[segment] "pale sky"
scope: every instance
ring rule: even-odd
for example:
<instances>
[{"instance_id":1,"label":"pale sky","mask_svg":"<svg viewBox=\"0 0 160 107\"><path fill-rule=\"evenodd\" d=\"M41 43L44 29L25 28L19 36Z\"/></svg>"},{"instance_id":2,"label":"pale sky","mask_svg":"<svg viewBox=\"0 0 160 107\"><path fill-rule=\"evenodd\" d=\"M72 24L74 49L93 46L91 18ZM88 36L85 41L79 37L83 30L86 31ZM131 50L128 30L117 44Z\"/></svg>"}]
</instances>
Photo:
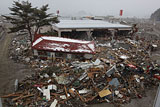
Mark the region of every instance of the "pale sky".
<instances>
[{"instance_id":1,"label":"pale sky","mask_svg":"<svg viewBox=\"0 0 160 107\"><path fill-rule=\"evenodd\" d=\"M54 13L58 10L60 11L60 15L79 15L83 14L90 15L105 16L109 15L118 16L119 14L120 9L121 9L125 12L123 12L123 17L134 17L134 16L139 18L148 17L156 10L159 8L160 8L160 0L28 0L32 3L33 7L37 6L39 7L45 4L49 4L49 8L50 8L49 12ZM9 9L7 8L12 6L13 0L0 0L1 1L0 6L0 14L6 14L10 13ZM21 1L23 0L19 0Z\"/></svg>"}]
</instances>

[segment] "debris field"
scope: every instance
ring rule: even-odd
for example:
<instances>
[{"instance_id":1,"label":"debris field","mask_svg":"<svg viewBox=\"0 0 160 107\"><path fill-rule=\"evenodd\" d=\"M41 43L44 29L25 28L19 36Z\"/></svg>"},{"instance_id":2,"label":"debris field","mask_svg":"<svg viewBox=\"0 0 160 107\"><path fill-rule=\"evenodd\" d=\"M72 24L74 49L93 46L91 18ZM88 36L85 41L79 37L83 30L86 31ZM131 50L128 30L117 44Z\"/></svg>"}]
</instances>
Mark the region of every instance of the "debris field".
<instances>
[{"instance_id":1,"label":"debris field","mask_svg":"<svg viewBox=\"0 0 160 107\"><path fill-rule=\"evenodd\" d=\"M58 58L53 60L55 61L36 59L30 55L30 51L29 44L30 44L27 40L25 41L17 42L21 40L14 39L11 45L12 49L14 46L14 50L11 49L10 58L14 59L17 62L22 62L30 64L31 68L35 70L34 74L26 76L23 81L15 80L15 92L1 97L5 99L5 104L9 106L16 106L21 107L25 106L34 107L54 107L58 106L63 107L74 107L78 107L87 106L87 104L99 103L106 102L121 105L119 104L129 103L132 99L136 98L140 99L146 97L145 90L158 86L158 82L156 82L160 80L160 66L154 61L150 57L154 48L158 46L158 44L150 44L142 40L133 40L129 38L119 38L114 41L108 41L104 43L106 44L98 43L96 45L96 53L93 58L88 60L84 59L81 60L77 59L72 59L68 60L64 58Z\"/></svg>"}]
</instances>

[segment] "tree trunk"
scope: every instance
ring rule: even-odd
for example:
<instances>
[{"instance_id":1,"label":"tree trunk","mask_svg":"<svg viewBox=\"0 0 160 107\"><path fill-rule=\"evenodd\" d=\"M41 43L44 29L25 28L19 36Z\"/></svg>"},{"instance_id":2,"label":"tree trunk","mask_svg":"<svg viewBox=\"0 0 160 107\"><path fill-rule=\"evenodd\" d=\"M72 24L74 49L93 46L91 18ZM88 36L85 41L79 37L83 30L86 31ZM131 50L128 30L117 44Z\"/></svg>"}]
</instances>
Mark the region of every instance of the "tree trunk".
<instances>
[{"instance_id":1,"label":"tree trunk","mask_svg":"<svg viewBox=\"0 0 160 107\"><path fill-rule=\"evenodd\" d=\"M31 28L29 24L29 22L27 26L28 28L27 29L29 33L30 39L31 45L32 43L32 37Z\"/></svg>"},{"instance_id":2,"label":"tree trunk","mask_svg":"<svg viewBox=\"0 0 160 107\"><path fill-rule=\"evenodd\" d=\"M32 54L33 54L33 52L32 45L33 41L32 38L33 40L32 36L31 29L32 28L28 27L28 30L30 38L31 45L30 46Z\"/></svg>"},{"instance_id":3,"label":"tree trunk","mask_svg":"<svg viewBox=\"0 0 160 107\"><path fill-rule=\"evenodd\" d=\"M39 29L39 27L37 27L34 33L34 35L37 34L37 33Z\"/></svg>"},{"instance_id":4,"label":"tree trunk","mask_svg":"<svg viewBox=\"0 0 160 107\"><path fill-rule=\"evenodd\" d=\"M32 34L30 29L28 29L30 38L31 43L31 45L33 40L32 39Z\"/></svg>"}]
</instances>

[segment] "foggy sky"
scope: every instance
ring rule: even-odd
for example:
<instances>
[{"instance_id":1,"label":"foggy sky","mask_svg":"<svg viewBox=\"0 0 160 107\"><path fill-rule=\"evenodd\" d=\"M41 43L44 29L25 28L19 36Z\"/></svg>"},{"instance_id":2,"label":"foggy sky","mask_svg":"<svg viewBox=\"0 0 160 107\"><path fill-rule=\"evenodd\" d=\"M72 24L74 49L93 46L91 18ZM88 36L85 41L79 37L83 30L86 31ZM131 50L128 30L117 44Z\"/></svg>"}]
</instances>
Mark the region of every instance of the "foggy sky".
<instances>
[{"instance_id":1,"label":"foggy sky","mask_svg":"<svg viewBox=\"0 0 160 107\"><path fill-rule=\"evenodd\" d=\"M49 12L54 13L58 10L60 11L60 15L91 15L104 16L111 15L118 16L119 14L120 9L124 10L123 17L138 17L140 18L145 17L145 18L150 16L151 14L152 13L159 8L160 8L160 0L28 0L32 3L33 7L37 6L39 7L45 4L49 4L49 8L50 8ZM0 0L0 14L6 14L10 13L8 7L11 7L13 3L13 0ZM19 0L21 1L23 0Z\"/></svg>"}]
</instances>

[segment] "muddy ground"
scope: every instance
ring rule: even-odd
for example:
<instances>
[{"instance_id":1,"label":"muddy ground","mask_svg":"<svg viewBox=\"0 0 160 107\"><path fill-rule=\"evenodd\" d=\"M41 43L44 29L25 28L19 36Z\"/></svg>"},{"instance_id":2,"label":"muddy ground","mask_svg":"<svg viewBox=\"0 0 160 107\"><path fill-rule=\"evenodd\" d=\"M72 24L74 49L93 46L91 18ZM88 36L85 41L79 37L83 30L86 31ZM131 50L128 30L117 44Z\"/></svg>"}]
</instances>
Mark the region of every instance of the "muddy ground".
<instances>
[{"instance_id":1,"label":"muddy ground","mask_svg":"<svg viewBox=\"0 0 160 107\"><path fill-rule=\"evenodd\" d=\"M9 52L8 48L13 37L13 34L8 34L7 31L4 31L0 37L0 96L10 93L12 93L14 89L14 83L16 79L21 80L23 79L25 75L30 74L31 72L27 66L26 65L14 63L14 61L8 58L8 52Z\"/></svg>"},{"instance_id":2,"label":"muddy ground","mask_svg":"<svg viewBox=\"0 0 160 107\"><path fill-rule=\"evenodd\" d=\"M8 55L9 51L8 48L10 44L12 39L14 38L13 34L8 34L7 31L3 31L5 32L1 34L3 35L0 35L0 96L10 93L12 93L14 90L14 83L16 79L22 80L25 76L26 75L33 73L29 68L27 65L19 64L14 62L13 60L9 59ZM141 99L133 99L130 104L121 105L121 107L152 107L154 102L154 100L156 93L156 88L153 89L148 91L147 92L147 97L145 97ZM101 104L95 104L89 106L91 107L114 107L114 105L113 104L103 103ZM153 55L156 58L154 59L160 58L160 57L156 57ZM155 53L159 55L160 55L159 51L158 53Z\"/></svg>"}]
</instances>

